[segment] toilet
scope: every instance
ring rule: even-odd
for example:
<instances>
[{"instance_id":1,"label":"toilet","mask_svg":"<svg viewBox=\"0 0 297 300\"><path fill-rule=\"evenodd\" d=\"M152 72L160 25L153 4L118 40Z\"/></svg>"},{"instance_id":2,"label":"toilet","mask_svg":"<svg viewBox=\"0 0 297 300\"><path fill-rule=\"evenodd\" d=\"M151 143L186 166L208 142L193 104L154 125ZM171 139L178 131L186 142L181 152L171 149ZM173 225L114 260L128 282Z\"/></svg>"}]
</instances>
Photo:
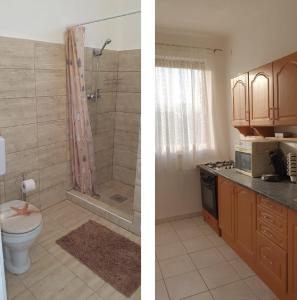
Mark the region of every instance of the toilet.
<instances>
[{"instance_id":1,"label":"toilet","mask_svg":"<svg viewBox=\"0 0 297 300\"><path fill-rule=\"evenodd\" d=\"M30 267L31 263L29 254L29 250L35 240L39 235L42 229L42 216L40 210L33 205L20 200L11 200L0 205L0 221L4 255L4 263L7 270L12 273L17 274L21 274L27 271ZM26 210L23 209L27 206Z\"/></svg>"}]
</instances>

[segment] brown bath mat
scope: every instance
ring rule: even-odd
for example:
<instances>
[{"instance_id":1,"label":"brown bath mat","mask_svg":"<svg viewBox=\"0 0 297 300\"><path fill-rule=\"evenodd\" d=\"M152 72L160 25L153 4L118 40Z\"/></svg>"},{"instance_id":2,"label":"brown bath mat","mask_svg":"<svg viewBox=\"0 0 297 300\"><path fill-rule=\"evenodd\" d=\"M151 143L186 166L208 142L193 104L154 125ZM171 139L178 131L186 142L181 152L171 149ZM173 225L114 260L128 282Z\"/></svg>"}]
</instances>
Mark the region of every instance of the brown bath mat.
<instances>
[{"instance_id":1,"label":"brown bath mat","mask_svg":"<svg viewBox=\"0 0 297 300\"><path fill-rule=\"evenodd\" d=\"M140 246L124 237L97 223L91 220L56 241L60 246L84 264L90 269L116 289L127 297L131 296L136 289L140 286L141 274L141 251Z\"/></svg>"}]
</instances>

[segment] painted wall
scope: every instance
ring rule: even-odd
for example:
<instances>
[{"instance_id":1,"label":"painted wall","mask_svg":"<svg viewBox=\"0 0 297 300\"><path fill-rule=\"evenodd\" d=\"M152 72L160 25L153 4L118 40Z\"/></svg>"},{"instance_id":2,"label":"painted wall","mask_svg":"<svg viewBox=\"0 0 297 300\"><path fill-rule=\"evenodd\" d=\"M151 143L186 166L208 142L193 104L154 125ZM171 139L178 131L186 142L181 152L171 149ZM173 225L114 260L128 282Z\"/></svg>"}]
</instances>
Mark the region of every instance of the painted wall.
<instances>
[{"instance_id":1,"label":"painted wall","mask_svg":"<svg viewBox=\"0 0 297 300\"><path fill-rule=\"evenodd\" d=\"M229 114L228 119L229 119L231 140L231 155L234 156L233 145L237 143L240 136L237 131L231 127L231 106L230 83L230 79L240 73L245 72L284 56L297 51L297 41L296 36L297 20L296 15L297 5L297 1L289 1L291 5L285 5L280 9L276 9L272 6L269 7L270 13L268 18L260 18L253 22L249 22L249 26L242 28L227 41L226 45L227 51L227 77L226 81L227 95L227 102ZM297 133L296 127L294 128L286 128Z\"/></svg>"},{"instance_id":2,"label":"painted wall","mask_svg":"<svg viewBox=\"0 0 297 300\"><path fill-rule=\"evenodd\" d=\"M28 1L13 0L7 1L1 0L0 3L1 8L0 13L0 36L12 37L50 42L63 43L64 39L63 35L66 27L80 23L100 18L106 17L140 9L140 0L128 0L124 1L118 0L53 0L49 1L45 0L26 0ZM139 16L127 17L127 19L114 21L107 26L102 24L102 32L109 31L108 35L121 42L118 44L119 50L127 49L125 41L132 42L129 38L128 32L132 32L137 31L138 36L136 40L140 42L140 27ZM135 40L133 40L133 45L132 49L139 48L135 46ZM123 30L125 38L121 40ZM138 26L135 26L136 22Z\"/></svg>"},{"instance_id":3,"label":"painted wall","mask_svg":"<svg viewBox=\"0 0 297 300\"><path fill-rule=\"evenodd\" d=\"M201 194L200 189L200 178L196 168L180 174L167 174L166 176L158 170L158 166L156 164L156 184L155 188L156 200L156 220L194 213L202 210ZM229 149L228 125L223 116L227 114L225 102L226 96L225 77L226 79L225 60L224 52L218 52L213 58L216 72L213 74L214 82L213 92L214 104L213 106L215 111L214 116L220 116L223 120L220 127L221 132L217 138L217 140L222 150L215 159L228 159ZM164 29L157 29L156 34L156 43L164 43L199 47L224 48L224 40L214 36L202 34L198 32L186 32Z\"/></svg>"}]
</instances>

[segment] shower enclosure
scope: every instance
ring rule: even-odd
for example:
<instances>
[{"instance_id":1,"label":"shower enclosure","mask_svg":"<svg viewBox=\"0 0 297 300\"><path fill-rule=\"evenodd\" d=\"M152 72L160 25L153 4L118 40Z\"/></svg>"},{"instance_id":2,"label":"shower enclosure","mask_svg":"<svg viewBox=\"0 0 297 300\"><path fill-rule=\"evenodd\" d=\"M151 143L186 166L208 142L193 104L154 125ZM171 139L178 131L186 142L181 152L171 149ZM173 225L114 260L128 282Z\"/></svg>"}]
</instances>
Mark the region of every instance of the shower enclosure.
<instances>
[{"instance_id":1,"label":"shower enclosure","mask_svg":"<svg viewBox=\"0 0 297 300\"><path fill-rule=\"evenodd\" d=\"M109 216L114 220L118 217L121 221L126 220L131 223L135 217L135 210L138 205L134 196L135 192L140 198L140 178L135 177L140 171L140 115L141 111L140 68L140 12L122 16L99 22L95 22L85 26L85 88L94 145L96 174L95 193L92 197L85 195L81 195L76 191L70 191L70 196L76 200L87 201L89 207L93 205L93 209L101 209L105 216ZM135 191L135 181L139 187Z\"/></svg>"}]
</instances>

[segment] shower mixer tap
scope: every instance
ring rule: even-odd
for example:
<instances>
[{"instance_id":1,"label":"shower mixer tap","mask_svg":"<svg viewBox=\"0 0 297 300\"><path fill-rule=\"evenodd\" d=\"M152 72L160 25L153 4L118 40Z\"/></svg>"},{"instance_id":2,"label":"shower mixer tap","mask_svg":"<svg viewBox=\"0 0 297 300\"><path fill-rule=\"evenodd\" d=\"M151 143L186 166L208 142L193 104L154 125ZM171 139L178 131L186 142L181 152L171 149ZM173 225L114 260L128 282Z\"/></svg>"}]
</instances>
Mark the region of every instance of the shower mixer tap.
<instances>
[{"instance_id":1,"label":"shower mixer tap","mask_svg":"<svg viewBox=\"0 0 297 300\"><path fill-rule=\"evenodd\" d=\"M96 102L100 97L101 99L101 95L100 92L101 94L101 89L96 89L96 92L95 93L91 93L87 94L87 100L91 101L92 102Z\"/></svg>"}]
</instances>

